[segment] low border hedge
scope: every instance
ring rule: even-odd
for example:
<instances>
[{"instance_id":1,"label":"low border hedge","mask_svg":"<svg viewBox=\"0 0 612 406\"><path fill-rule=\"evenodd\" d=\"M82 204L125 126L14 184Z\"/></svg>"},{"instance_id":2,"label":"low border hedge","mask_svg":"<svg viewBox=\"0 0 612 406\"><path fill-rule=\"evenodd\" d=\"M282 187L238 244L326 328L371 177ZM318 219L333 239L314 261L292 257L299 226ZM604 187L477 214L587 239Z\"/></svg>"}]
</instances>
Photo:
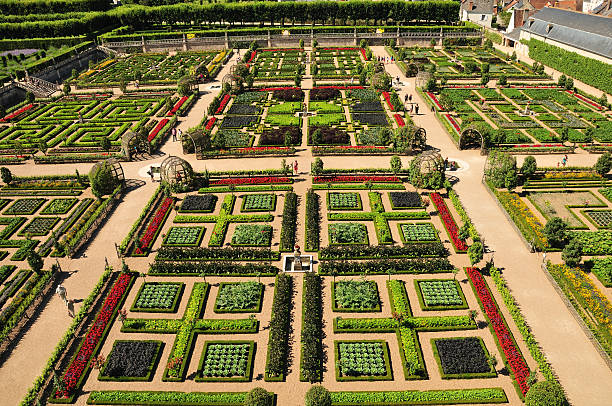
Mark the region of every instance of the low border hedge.
<instances>
[{"instance_id":1,"label":"low border hedge","mask_svg":"<svg viewBox=\"0 0 612 406\"><path fill-rule=\"evenodd\" d=\"M458 291L459 295L462 300L462 305L450 305L430 306L426 305L420 286L420 282L429 281L449 281L450 279L414 279L414 285L421 308L424 311L456 310L467 309L469 308L464 294L461 288L461 286L457 280L453 280Z\"/></svg>"},{"instance_id":2,"label":"low border hedge","mask_svg":"<svg viewBox=\"0 0 612 406\"><path fill-rule=\"evenodd\" d=\"M154 357L152 359L151 363L148 368L148 371L146 375L142 377L128 377L122 376L116 377L103 375L109 363L106 363L104 367L100 372L98 376L98 380L101 381L127 382L136 381L144 381L149 382L152 380L160 360L163 352L164 344L162 341L154 340L144 340L144 342L153 343L157 344ZM143 340L116 340L113 344L111 352L115 350L117 343L122 342L143 342Z\"/></svg>"},{"instance_id":3,"label":"low border hedge","mask_svg":"<svg viewBox=\"0 0 612 406\"><path fill-rule=\"evenodd\" d=\"M238 285L244 282L219 282L219 287L213 310L215 314L216 313L257 313L261 312L262 305L264 293L264 285L259 282L259 298L257 303L254 308L231 310L226 310L219 308L218 301L222 290L225 286L234 285Z\"/></svg>"},{"instance_id":4,"label":"low border hedge","mask_svg":"<svg viewBox=\"0 0 612 406\"><path fill-rule=\"evenodd\" d=\"M336 379L338 382L355 381L378 381L393 380L393 373L387 340L334 340L335 369L336 373ZM342 343L378 343L382 344L384 361L385 361L386 374L382 376L342 376L340 370L339 364L340 360L339 355L339 345Z\"/></svg>"},{"instance_id":5,"label":"low border hedge","mask_svg":"<svg viewBox=\"0 0 612 406\"><path fill-rule=\"evenodd\" d=\"M131 308L130 309L131 312L163 313L176 313L178 309L178 306L183 295L185 287L185 284L181 282L144 282L139 289L137 293ZM172 306L168 309L154 308L140 308L136 306L137 301L145 287L145 285L178 285L179 289L176 294L173 300Z\"/></svg>"},{"instance_id":6,"label":"low border hedge","mask_svg":"<svg viewBox=\"0 0 612 406\"><path fill-rule=\"evenodd\" d=\"M222 341L206 341L203 348L196 375L194 379L195 382L250 382L252 379L255 354L256 348L256 344L254 341L242 340L224 340ZM249 344L249 354L247 359L246 374L244 377L205 377L201 376L201 372L204 366L205 356L207 350L209 346L216 344Z\"/></svg>"}]
</instances>

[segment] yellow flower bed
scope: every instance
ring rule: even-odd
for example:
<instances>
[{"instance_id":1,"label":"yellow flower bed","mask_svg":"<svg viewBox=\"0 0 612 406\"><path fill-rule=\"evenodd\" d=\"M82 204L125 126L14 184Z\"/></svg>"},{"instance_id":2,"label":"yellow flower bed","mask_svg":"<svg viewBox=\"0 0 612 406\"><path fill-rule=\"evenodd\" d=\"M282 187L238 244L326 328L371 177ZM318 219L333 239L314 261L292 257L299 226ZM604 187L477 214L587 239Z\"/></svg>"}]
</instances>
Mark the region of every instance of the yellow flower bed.
<instances>
[{"instance_id":1,"label":"yellow flower bed","mask_svg":"<svg viewBox=\"0 0 612 406\"><path fill-rule=\"evenodd\" d=\"M548 171L544 176L545 179L573 179L588 178L592 178L596 177L599 178L602 177L595 172L591 171L578 171L564 172L560 172Z\"/></svg>"},{"instance_id":2,"label":"yellow flower bed","mask_svg":"<svg viewBox=\"0 0 612 406\"><path fill-rule=\"evenodd\" d=\"M543 231L543 225L520 197L515 193L511 193L504 191L497 191L497 194L500 201L512 218L517 226L528 240L533 239L536 246L543 248L548 247L548 243Z\"/></svg>"}]
</instances>

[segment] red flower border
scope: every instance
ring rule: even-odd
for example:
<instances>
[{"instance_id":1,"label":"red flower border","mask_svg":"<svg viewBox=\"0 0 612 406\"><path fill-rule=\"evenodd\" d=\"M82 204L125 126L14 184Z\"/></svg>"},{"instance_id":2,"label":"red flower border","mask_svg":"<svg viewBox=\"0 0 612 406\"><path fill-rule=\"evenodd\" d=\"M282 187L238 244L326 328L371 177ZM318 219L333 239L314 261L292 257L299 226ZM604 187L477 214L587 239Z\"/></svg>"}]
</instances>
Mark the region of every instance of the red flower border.
<instances>
[{"instance_id":1,"label":"red flower border","mask_svg":"<svg viewBox=\"0 0 612 406\"><path fill-rule=\"evenodd\" d=\"M399 127L403 127L405 126L405 122L402 116L401 115L396 113L395 115L394 113L394 117Z\"/></svg>"},{"instance_id":2,"label":"red flower border","mask_svg":"<svg viewBox=\"0 0 612 406\"><path fill-rule=\"evenodd\" d=\"M232 97L228 94L225 94L215 114L221 114L229 101L231 98Z\"/></svg>"},{"instance_id":3,"label":"red flower border","mask_svg":"<svg viewBox=\"0 0 612 406\"><path fill-rule=\"evenodd\" d=\"M168 114L168 116L173 116L180 108L185 102L188 98L188 96L183 96L176 104Z\"/></svg>"},{"instance_id":4,"label":"red flower border","mask_svg":"<svg viewBox=\"0 0 612 406\"><path fill-rule=\"evenodd\" d=\"M461 129L459 125L453 117L449 114L445 114L445 116L446 118L458 133L461 133Z\"/></svg>"},{"instance_id":5,"label":"red flower border","mask_svg":"<svg viewBox=\"0 0 612 406\"><path fill-rule=\"evenodd\" d=\"M463 252L467 251L468 247L465 241L459 238L458 233L458 229L457 225L444 200L440 194L436 192L430 193L430 197L435 206L446 229L449 236L454 247L457 252Z\"/></svg>"},{"instance_id":6,"label":"red flower border","mask_svg":"<svg viewBox=\"0 0 612 406\"><path fill-rule=\"evenodd\" d=\"M313 177L313 183L326 183L330 182L335 183L343 183L364 182L368 181L375 182L384 182L397 183L402 182L400 178L396 176L369 176L365 175L361 176L345 175L339 175L335 176L317 176Z\"/></svg>"},{"instance_id":7,"label":"red flower border","mask_svg":"<svg viewBox=\"0 0 612 406\"><path fill-rule=\"evenodd\" d=\"M149 248L149 246L156 238L160 228L164 223L168 213L174 202L173 198L167 197L162 203L156 212L153 218L149 224L143 236L140 238L138 246L134 250L134 255L145 255Z\"/></svg>"},{"instance_id":8,"label":"red flower border","mask_svg":"<svg viewBox=\"0 0 612 406\"><path fill-rule=\"evenodd\" d=\"M211 130L213 127L217 119L216 117L211 117L207 122L205 128L205 130Z\"/></svg>"},{"instance_id":9,"label":"red flower border","mask_svg":"<svg viewBox=\"0 0 612 406\"><path fill-rule=\"evenodd\" d=\"M158 123L154 129L149 135L147 139L150 143L153 139L155 139L158 134L169 121L169 119L165 118Z\"/></svg>"},{"instance_id":10,"label":"red flower border","mask_svg":"<svg viewBox=\"0 0 612 406\"><path fill-rule=\"evenodd\" d=\"M476 268L470 267L465 270L476 292L480 302L497 338L499 344L514 376L514 378L523 396L527 394L529 387L527 380L530 373L529 368L525 360L517 346L509 329L500 313L496 303L481 273Z\"/></svg>"},{"instance_id":11,"label":"red flower border","mask_svg":"<svg viewBox=\"0 0 612 406\"><path fill-rule=\"evenodd\" d=\"M10 114L1 119L0 118L0 122L6 122L20 115L34 107L34 105L33 104L29 104Z\"/></svg>"},{"instance_id":12,"label":"red flower border","mask_svg":"<svg viewBox=\"0 0 612 406\"><path fill-rule=\"evenodd\" d=\"M284 184L293 182L291 178L285 177L281 177L268 176L264 177L259 177L237 178L227 178L209 181L209 186L239 185L269 184Z\"/></svg>"}]
</instances>

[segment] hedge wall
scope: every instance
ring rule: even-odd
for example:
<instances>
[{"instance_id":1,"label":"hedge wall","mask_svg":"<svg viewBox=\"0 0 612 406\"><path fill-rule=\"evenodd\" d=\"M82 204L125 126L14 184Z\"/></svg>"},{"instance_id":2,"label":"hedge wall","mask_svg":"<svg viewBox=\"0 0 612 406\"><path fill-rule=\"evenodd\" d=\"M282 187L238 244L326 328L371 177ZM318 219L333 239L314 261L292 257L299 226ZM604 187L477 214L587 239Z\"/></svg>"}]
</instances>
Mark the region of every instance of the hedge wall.
<instances>
[{"instance_id":1,"label":"hedge wall","mask_svg":"<svg viewBox=\"0 0 612 406\"><path fill-rule=\"evenodd\" d=\"M110 0L26 0L0 0L0 9L4 15L22 15L35 14L58 13L99 11L108 10L110 6Z\"/></svg>"},{"instance_id":2,"label":"hedge wall","mask_svg":"<svg viewBox=\"0 0 612 406\"><path fill-rule=\"evenodd\" d=\"M612 95L612 81L609 80L612 76L612 65L601 62L594 59L582 56L576 53L567 51L560 48L535 39L531 39L527 43L529 47L529 57L539 62L585 83L608 93Z\"/></svg>"}]
</instances>

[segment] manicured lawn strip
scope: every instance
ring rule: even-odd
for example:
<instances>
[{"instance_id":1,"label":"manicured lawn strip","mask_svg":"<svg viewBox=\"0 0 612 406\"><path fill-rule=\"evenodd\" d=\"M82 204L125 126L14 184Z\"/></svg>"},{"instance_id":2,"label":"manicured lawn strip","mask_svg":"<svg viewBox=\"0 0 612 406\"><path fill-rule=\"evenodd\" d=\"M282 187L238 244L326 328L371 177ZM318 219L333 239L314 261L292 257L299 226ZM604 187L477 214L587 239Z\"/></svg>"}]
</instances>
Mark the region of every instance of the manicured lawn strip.
<instances>
[{"instance_id":1,"label":"manicured lawn strip","mask_svg":"<svg viewBox=\"0 0 612 406\"><path fill-rule=\"evenodd\" d=\"M340 382L345 381L374 381L393 380L393 375L387 342L383 340L352 340L348 341L334 341L335 368L336 374L336 380ZM362 375L353 375L343 374L342 370L348 367L341 364L344 355L341 352L341 346L344 344L360 344L362 343L368 345L379 344L382 349L382 355L385 371L385 375L370 375L366 374ZM366 363L371 365L372 358L365 357ZM360 355L370 355L367 353L365 354L358 354L357 357Z\"/></svg>"},{"instance_id":2,"label":"manicured lawn strip","mask_svg":"<svg viewBox=\"0 0 612 406\"><path fill-rule=\"evenodd\" d=\"M54 392L49 401L53 403L74 403L78 394L79 390L85 382L91 369L90 360L101 348L118 312L127 296L135 278L135 275L131 273L122 273L118 278L107 296L90 329L85 337L84 337L61 378L64 383L64 390Z\"/></svg>"},{"instance_id":3,"label":"manicured lawn strip","mask_svg":"<svg viewBox=\"0 0 612 406\"><path fill-rule=\"evenodd\" d=\"M458 281L454 280L444 279L423 279L419 280L414 280L414 285L419 301L422 310L427 311L453 310L464 309L468 308L467 302L460 285ZM450 282L452 281L457 290L457 297L461 300L462 304L451 304L429 305L426 303L424 295L421 287L421 283L434 282Z\"/></svg>"},{"instance_id":4,"label":"manicured lawn strip","mask_svg":"<svg viewBox=\"0 0 612 406\"><path fill-rule=\"evenodd\" d=\"M612 356L612 304L589 277L579 268L570 268L563 264L552 264L549 262L547 266L550 273L563 291L565 295L571 303L595 337L608 356Z\"/></svg>"},{"instance_id":5,"label":"manicured lawn strip","mask_svg":"<svg viewBox=\"0 0 612 406\"><path fill-rule=\"evenodd\" d=\"M242 406L247 392L173 392L151 391L92 391L87 400L87 404L108 405L137 405L135 404L150 406L168 406L180 404L182 405L203 406Z\"/></svg>"},{"instance_id":6,"label":"manicured lawn strip","mask_svg":"<svg viewBox=\"0 0 612 406\"><path fill-rule=\"evenodd\" d=\"M209 341L205 342L197 372L197 374L194 380L197 382L251 382L253 371L253 363L256 347L256 343L253 341L233 341ZM235 376L214 376L211 370L211 376L206 376L206 364L208 352L213 351L215 345L220 345L229 347L247 345L246 365L243 374L236 372ZM230 359L225 362L231 363Z\"/></svg>"},{"instance_id":7,"label":"manicured lawn strip","mask_svg":"<svg viewBox=\"0 0 612 406\"><path fill-rule=\"evenodd\" d=\"M456 268L445 258L422 258L420 259L408 259L375 261L361 261L357 262L343 261L323 261L319 266L319 274L324 275L330 275L335 272L338 275L354 275L375 274L411 274L434 273L447 273Z\"/></svg>"},{"instance_id":8,"label":"manicured lawn strip","mask_svg":"<svg viewBox=\"0 0 612 406\"><path fill-rule=\"evenodd\" d=\"M302 314L301 346L300 367L300 381L315 382L321 382L323 378L323 348L322 341L323 337L322 304L322 281L321 277L313 273L305 273L303 279Z\"/></svg>"},{"instance_id":9,"label":"manicured lawn strip","mask_svg":"<svg viewBox=\"0 0 612 406\"><path fill-rule=\"evenodd\" d=\"M144 282L141 286L136 296L136 298L130 310L132 312L170 313L175 313L178 309L179 304L184 291L185 284L181 282ZM138 304L145 298L141 297L146 295L150 289L153 296L154 296L158 293L156 287L160 287L162 286L166 287L168 286L173 287L175 292L172 297L172 301L169 305L159 306L143 306Z\"/></svg>"},{"instance_id":10,"label":"manicured lawn strip","mask_svg":"<svg viewBox=\"0 0 612 406\"><path fill-rule=\"evenodd\" d=\"M239 264L228 262L183 262L179 263L173 262L162 262L156 261L150 266L148 274L155 276L199 276L203 275L234 276L275 276L280 270L276 267L271 265L247 263L248 264Z\"/></svg>"},{"instance_id":11,"label":"manicured lawn strip","mask_svg":"<svg viewBox=\"0 0 612 406\"><path fill-rule=\"evenodd\" d=\"M330 184L332 185L324 184L316 184L312 185L312 190L370 190L367 186L363 184ZM405 190L405 186L401 184L376 183L372 189L375 190Z\"/></svg>"},{"instance_id":12,"label":"manicured lawn strip","mask_svg":"<svg viewBox=\"0 0 612 406\"><path fill-rule=\"evenodd\" d=\"M213 311L216 313L260 313L262 304L264 289L264 285L257 282L221 282L219 285L219 291L215 303ZM241 298L243 302L247 301L253 304L251 307L237 306L237 303ZM234 298L233 308L226 303Z\"/></svg>"},{"instance_id":13,"label":"manicured lawn strip","mask_svg":"<svg viewBox=\"0 0 612 406\"><path fill-rule=\"evenodd\" d=\"M490 274L503 300L508 311L511 315L517 328L521 333L526 344L533 358L538 364L540 371L547 380L556 380L555 374L552 368L541 349L536 339L526 321L514 297L507 286L502 274L497 268L490 268Z\"/></svg>"},{"instance_id":14,"label":"manicured lawn strip","mask_svg":"<svg viewBox=\"0 0 612 406\"><path fill-rule=\"evenodd\" d=\"M431 343L435 360L436 359L442 379L468 379L491 378L495 378L497 374L494 367L488 365L487 360L489 354L481 337L458 337L456 338L447 338L431 339ZM455 342L468 341L476 340L478 343L482 352L478 354L469 353L463 354L456 348L452 352L447 349L447 353L442 352L438 345L451 344L459 344ZM474 372L452 373L446 371L444 366L449 367L453 360L443 358L453 356L462 358L460 362L464 362L468 364L461 367L467 367L471 363L471 367L476 367L486 369L486 372ZM458 367L456 364L454 367Z\"/></svg>"},{"instance_id":15,"label":"manicured lawn strip","mask_svg":"<svg viewBox=\"0 0 612 406\"><path fill-rule=\"evenodd\" d=\"M101 370L97 380L104 381L151 381L153 377L161 356L164 343L160 341L151 341L117 340L114 343L107 362ZM138 367L142 368L146 367L146 372L135 375L113 375L111 371L113 367L117 367L125 372L125 368L133 369ZM130 345L136 347L130 352L125 352ZM134 360L133 356L139 356L143 358Z\"/></svg>"},{"instance_id":16,"label":"manicured lawn strip","mask_svg":"<svg viewBox=\"0 0 612 406\"><path fill-rule=\"evenodd\" d=\"M288 191L285 195L280 236L280 241L279 252L292 252L294 248L295 244L297 229L297 213L298 199L297 194L292 191Z\"/></svg>"},{"instance_id":17,"label":"manicured lawn strip","mask_svg":"<svg viewBox=\"0 0 612 406\"><path fill-rule=\"evenodd\" d=\"M285 273L277 275L275 282L275 286L271 317L269 328L270 331L269 336L264 381L284 381L287 370L288 361L287 357L288 353L288 343L291 324L291 302L293 291L293 278Z\"/></svg>"},{"instance_id":18,"label":"manicured lawn strip","mask_svg":"<svg viewBox=\"0 0 612 406\"><path fill-rule=\"evenodd\" d=\"M319 249L319 260L360 259L376 259L405 258L446 257L449 255L448 251L441 242L409 243L402 246L398 245L374 246L330 246Z\"/></svg>"},{"instance_id":19,"label":"manicured lawn strip","mask_svg":"<svg viewBox=\"0 0 612 406\"><path fill-rule=\"evenodd\" d=\"M484 388L482 389L433 390L431 391L417 391L413 390L403 391L359 391L351 392L347 391L339 392L331 392L333 406L353 406L357 405L368 406L379 406L383 405L387 406L430 405L476 404L505 403L509 402L503 388Z\"/></svg>"},{"instance_id":20,"label":"manicured lawn strip","mask_svg":"<svg viewBox=\"0 0 612 406\"><path fill-rule=\"evenodd\" d=\"M269 249L251 248L231 248L233 247L223 248L191 247L166 247L159 248L155 261L204 261L208 260L221 261L234 261L238 260L249 261L275 261L280 260L280 253Z\"/></svg>"},{"instance_id":21,"label":"manicured lawn strip","mask_svg":"<svg viewBox=\"0 0 612 406\"><path fill-rule=\"evenodd\" d=\"M345 281L332 282L331 288L332 296L332 310L335 312L381 312L380 300L376 281L366 280L347 280ZM339 306L339 301L345 301L349 300L358 305L345 307Z\"/></svg>"},{"instance_id":22,"label":"manicured lawn strip","mask_svg":"<svg viewBox=\"0 0 612 406\"><path fill-rule=\"evenodd\" d=\"M305 232L306 236L305 251L308 252L318 251L320 243L320 221L319 196L313 189L309 189L306 194L306 217Z\"/></svg>"},{"instance_id":23,"label":"manicured lawn strip","mask_svg":"<svg viewBox=\"0 0 612 406\"><path fill-rule=\"evenodd\" d=\"M269 185L247 186L243 186L237 185L234 190L236 192L254 192L277 191L287 191L292 190L293 187L289 185ZM220 186L222 187L203 187L198 190L199 193L228 193L232 191L229 187Z\"/></svg>"},{"instance_id":24,"label":"manicured lawn strip","mask_svg":"<svg viewBox=\"0 0 612 406\"><path fill-rule=\"evenodd\" d=\"M476 297L483 312L489 322L489 328L503 357L504 363L507 366L518 394L522 398L525 396L529 388L527 382L530 372L529 368L504 318L484 278L478 269L474 268L466 268L466 273Z\"/></svg>"}]
</instances>

